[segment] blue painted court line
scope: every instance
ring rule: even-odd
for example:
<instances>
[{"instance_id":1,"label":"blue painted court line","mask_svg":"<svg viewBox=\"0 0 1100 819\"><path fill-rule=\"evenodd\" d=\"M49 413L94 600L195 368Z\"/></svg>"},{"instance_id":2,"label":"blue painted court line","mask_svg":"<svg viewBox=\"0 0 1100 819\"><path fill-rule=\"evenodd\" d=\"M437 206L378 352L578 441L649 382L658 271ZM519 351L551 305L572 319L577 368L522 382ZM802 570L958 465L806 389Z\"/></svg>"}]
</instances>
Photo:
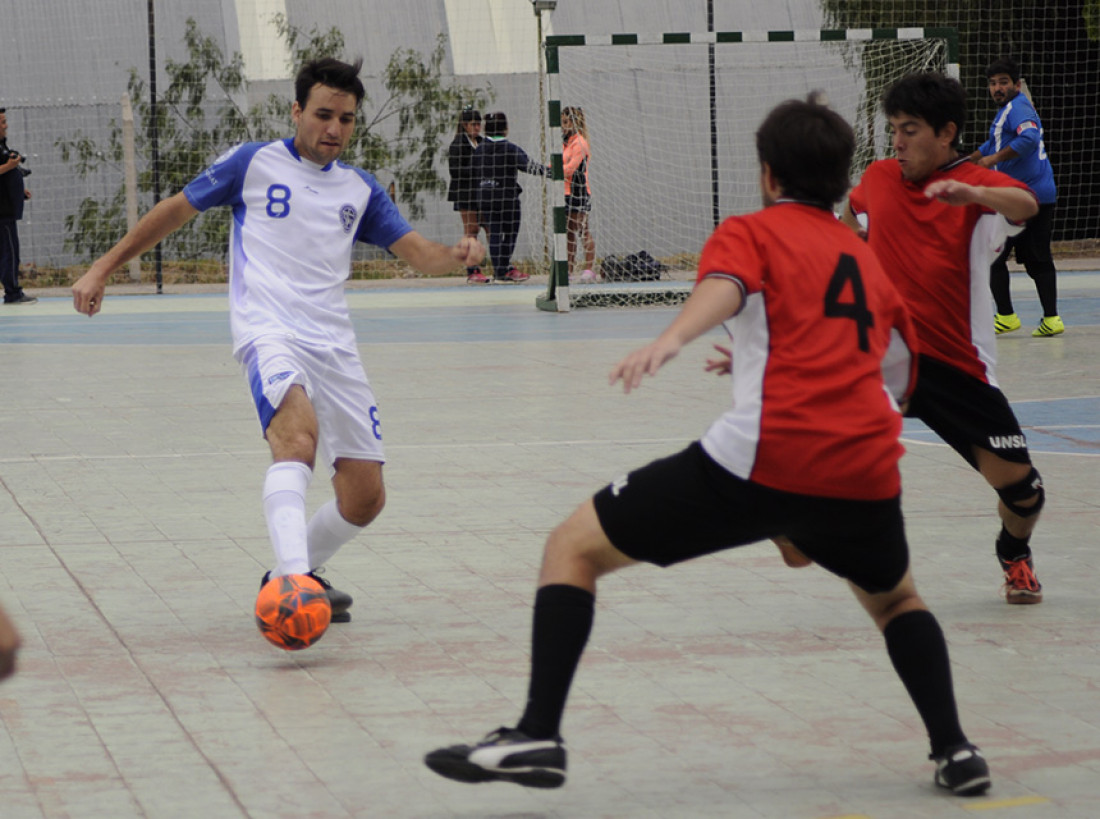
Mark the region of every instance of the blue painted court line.
<instances>
[{"instance_id":1,"label":"blue painted court line","mask_svg":"<svg viewBox=\"0 0 1100 819\"><path fill-rule=\"evenodd\" d=\"M534 306L534 290L526 304L362 308L350 311L361 344L552 341L567 340L642 339L655 334L670 322L676 308L649 308L629 310L583 310L568 314L556 314L537 310ZM228 312L221 303L207 311L195 308L192 302L186 311L175 312L165 308L175 296L157 296L156 312L104 312L91 319L72 313L33 315L34 306L22 308L19 315L0 314L0 344L162 345L230 344ZM117 297L130 300L141 298L153 306L148 297Z\"/></svg>"},{"instance_id":2,"label":"blue painted court line","mask_svg":"<svg viewBox=\"0 0 1100 819\"><path fill-rule=\"evenodd\" d=\"M475 294L453 288L424 288L414 292L382 289L350 293L352 319L361 344L553 341L592 341L604 339L646 339L665 327L678 308L582 309L565 315L538 311L533 304L538 288L510 291L508 303L470 303ZM120 305L91 319L72 313L69 298L42 299L37 306L0 309L0 344L165 345L230 344L226 295L222 293L197 295L113 296ZM1068 328L1100 325L1100 297L1095 290L1073 290L1073 273L1064 275L1060 312ZM1017 309L1025 328L1037 324L1041 313L1035 298L1018 297ZM422 297L424 306L415 304Z\"/></svg>"},{"instance_id":3,"label":"blue painted court line","mask_svg":"<svg viewBox=\"0 0 1100 819\"><path fill-rule=\"evenodd\" d=\"M137 345L135 346L210 344L230 344L228 315L224 312L190 312L177 314L165 312L142 314L101 314L92 319L75 314L71 316L20 316L0 320L0 343L14 344Z\"/></svg>"}]
</instances>

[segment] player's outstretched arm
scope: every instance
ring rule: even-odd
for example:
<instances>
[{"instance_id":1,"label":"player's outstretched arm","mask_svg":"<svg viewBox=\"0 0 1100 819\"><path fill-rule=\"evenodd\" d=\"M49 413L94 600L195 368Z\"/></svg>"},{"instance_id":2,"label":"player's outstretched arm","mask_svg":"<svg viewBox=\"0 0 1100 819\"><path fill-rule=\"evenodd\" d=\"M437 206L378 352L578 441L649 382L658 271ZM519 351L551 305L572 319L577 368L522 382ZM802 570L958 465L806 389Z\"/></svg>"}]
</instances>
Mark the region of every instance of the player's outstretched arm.
<instances>
[{"instance_id":1,"label":"player's outstretched arm","mask_svg":"<svg viewBox=\"0 0 1100 819\"><path fill-rule=\"evenodd\" d=\"M185 224L199 212L190 203L181 192L160 202L151 210L113 247L93 263L82 277L72 287L74 310L91 317L101 310L107 281L111 273L137 256L152 248L164 238Z\"/></svg>"},{"instance_id":2,"label":"player's outstretched arm","mask_svg":"<svg viewBox=\"0 0 1100 819\"><path fill-rule=\"evenodd\" d=\"M485 257L485 248L476 238L464 237L451 247L429 240L415 231L411 231L392 244L388 249L415 269L428 276L441 275L460 267L477 266Z\"/></svg>"},{"instance_id":3,"label":"player's outstretched arm","mask_svg":"<svg viewBox=\"0 0 1100 819\"><path fill-rule=\"evenodd\" d=\"M1002 162L1018 157L1020 154L1010 146L1006 147L995 153L983 156L979 151L971 155L970 160L985 168L992 168Z\"/></svg>"},{"instance_id":4,"label":"player's outstretched arm","mask_svg":"<svg viewBox=\"0 0 1100 819\"><path fill-rule=\"evenodd\" d=\"M613 385L621 379L625 393L639 386L643 377L655 375L662 366L677 355L682 347L737 313L742 305L742 292L740 286L732 280L719 277L708 277L699 282L679 313L666 330L651 343L629 354L614 367L609 376L609 383Z\"/></svg>"},{"instance_id":5,"label":"player's outstretched arm","mask_svg":"<svg viewBox=\"0 0 1100 819\"><path fill-rule=\"evenodd\" d=\"M1035 215L1038 211L1038 202L1031 192L1018 187L999 187L975 186L952 179L940 179L929 184L923 191L929 199L938 199L951 205L978 204L996 211L1013 222L1023 222Z\"/></svg>"}]
</instances>

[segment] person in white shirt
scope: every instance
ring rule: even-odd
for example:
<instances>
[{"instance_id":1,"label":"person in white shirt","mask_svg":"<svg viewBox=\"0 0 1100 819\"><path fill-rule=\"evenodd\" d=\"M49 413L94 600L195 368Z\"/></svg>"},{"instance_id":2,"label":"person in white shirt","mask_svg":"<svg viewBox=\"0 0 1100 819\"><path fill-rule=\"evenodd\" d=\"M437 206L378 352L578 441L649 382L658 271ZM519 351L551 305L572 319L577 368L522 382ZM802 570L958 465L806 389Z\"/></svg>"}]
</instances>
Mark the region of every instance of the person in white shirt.
<instances>
[{"instance_id":1,"label":"person in white shirt","mask_svg":"<svg viewBox=\"0 0 1100 819\"><path fill-rule=\"evenodd\" d=\"M464 237L451 247L431 241L412 229L372 174L337 161L351 138L365 89L358 77L361 64L325 58L305 64L297 75L291 115L296 127L295 137L274 142L241 144L224 154L180 192L156 205L113 247L93 264L72 288L74 309L90 317L101 311L109 275L211 206L229 206L233 212L229 253L231 325L234 354L247 377L273 461L264 481L264 510L275 555L275 567L263 577L313 573L381 512L386 498L381 468L384 460L377 403L360 359L344 291L355 241L382 246L426 275L439 275L455 267L478 265L485 253L477 238ZM329 471L336 496L306 521L305 495L318 459ZM328 592L335 623L350 620L351 597L315 575Z\"/></svg>"}]
</instances>

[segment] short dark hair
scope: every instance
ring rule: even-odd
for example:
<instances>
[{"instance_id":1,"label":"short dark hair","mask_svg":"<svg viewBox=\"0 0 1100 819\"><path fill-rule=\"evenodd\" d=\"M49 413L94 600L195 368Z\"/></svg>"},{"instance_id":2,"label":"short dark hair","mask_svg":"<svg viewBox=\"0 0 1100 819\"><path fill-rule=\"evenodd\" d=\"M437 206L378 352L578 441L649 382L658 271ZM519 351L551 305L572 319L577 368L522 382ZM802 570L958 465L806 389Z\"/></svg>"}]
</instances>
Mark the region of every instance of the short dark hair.
<instances>
[{"instance_id":1,"label":"short dark hair","mask_svg":"<svg viewBox=\"0 0 1100 819\"><path fill-rule=\"evenodd\" d=\"M481 113L471 105L467 105L462 111L456 126L456 136L461 136L466 134L466 125L471 122L480 124L482 121Z\"/></svg>"},{"instance_id":2,"label":"short dark hair","mask_svg":"<svg viewBox=\"0 0 1100 819\"><path fill-rule=\"evenodd\" d=\"M999 74L1005 74L1009 76L1013 83L1019 82L1021 74L1020 66L1016 61L1008 57L1000 57L989 64L985 70L985 75L987 79Z\"/></svg>"},{"instance_id":3,"label":"short dark hair","mask_svg":"<svg viewBox=\"0 0 1100 819\"><path fill-rule=\"evenodd\" d=\"M956 133L951 145L958 148L966 121L966 91L959 82L938 72L916 72L904 76L888 88L883 98L883 108L888 117L906 114L919 117L928 123L938 135L951 121L956 125Z\"/></svg>"},{"instance_id":4,"label":"short dark hair","mask_svg":"<svg viewBox=\"0 0 1100 819\"><path fill-rule=\"evenodd\" d=\"M295 98L300 108L305 110L311 89L318 83L356 96L357 107L365 95L365 89L358 76L363 62L361 58L350 64L331 57L325 57L305 63L299 71L295 80Z\"/></svg>"},{"instance_id":5,"label":"short dark hair","mask_svg":"<svg viewBox=\"0 0 1100 819\"><path fill-rule=\"evenodd\" d=\"M756 144L759 160L769 166L785 197L808 201L829 209L844 196L850 184L850 167L855 148L855 138L852 127L837 113L819 102L792 99L780 104L769 113L756 132Z\"/></svg>"},{"instance_id":6,"label":"short dark hair","mask_svg":"<svg viewBox=\"0 0 1100 819\"><path fill-rule=\"evenodd\" d=\"M508 131L508 124L506 116L503 112L493 112L485 115L483 126L484 132L486 136L502 136Z\"/></svg>"}]
</instances>

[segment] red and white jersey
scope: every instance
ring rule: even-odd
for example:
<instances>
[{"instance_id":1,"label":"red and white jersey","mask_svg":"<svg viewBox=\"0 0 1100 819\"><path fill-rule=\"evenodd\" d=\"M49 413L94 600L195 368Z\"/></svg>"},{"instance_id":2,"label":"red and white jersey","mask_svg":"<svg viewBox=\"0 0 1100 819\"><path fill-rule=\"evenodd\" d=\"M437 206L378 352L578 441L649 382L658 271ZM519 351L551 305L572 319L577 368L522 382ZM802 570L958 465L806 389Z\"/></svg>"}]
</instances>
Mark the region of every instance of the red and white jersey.
<instances>
[{"instance_id":1,"label":"red and white jersey","mask_svg":"<svg viewBox=\"0 0 1100 819\"><path fill-rule=\"evenodd\" d=\"M736 476L776 489L808 495L861 500L889 499L900 492L899 460L904 451L899 441L902 423L897 402L908 396L915 379L915 331L900 298L869 247L829 211L806 204L784 201L756 213L727 219L705 243L698 277L721 276L737 282L745 293L742 309L727 325L733 344L733 405L706 432L701 443L710 456Z\"/></svg>"},{"instance_id":2,"label":"red and white jersey","mask_svg":"<svg viewBox=\"0 0 1100 819\"><path fill-rule=\"evenodd\" d=\"M1023 230L996 212L978 205L954 206L926 197L923 191L930 182L947 178L973 185L1030 189L1007 175L981 167L961 158L917 185L905 179L896 159L873 162L850 194L849 204L854 215L868 215L868 241L908 307L916 326L922 352L995 386L994 309L989 283L990 266L1002 249L1006 238Z\"/></svg>"}]
</instances>

